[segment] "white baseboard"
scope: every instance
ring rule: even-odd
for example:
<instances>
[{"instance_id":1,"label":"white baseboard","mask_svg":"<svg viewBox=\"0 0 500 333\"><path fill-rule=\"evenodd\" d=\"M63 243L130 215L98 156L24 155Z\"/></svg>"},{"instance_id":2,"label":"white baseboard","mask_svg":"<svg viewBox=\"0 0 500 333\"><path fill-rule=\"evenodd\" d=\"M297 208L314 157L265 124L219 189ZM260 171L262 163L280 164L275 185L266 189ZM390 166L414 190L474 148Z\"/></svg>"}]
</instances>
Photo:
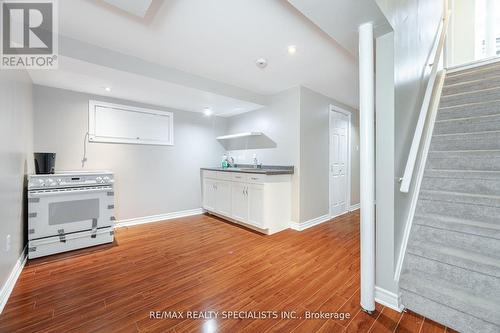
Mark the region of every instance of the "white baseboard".
<instances>
[{"instance_id":1,"label":"white baseboard","mask_svg":"<svg viewBox=\"0 0 500 333\"><path fill-rule=\"evenodd\" d=\"M10 274L7 280L0 290L0 314L2 313L5 306L23 269L25 265L27 258L27 247L25 247L22 252Z\"/></svg>"},{"instance_id":2,"label":"white baseboard","mask_svg":"<svg viewBox=\"0 0 500 333\"><path fill-rule=\"evenodd\" d=\"M332 219L331 218L329 214L324 215L307 221L302 223L292 222L291 221L290 228L294 230L301 231L328 221Z\"/></svg>"},{"instance_id":3,"label":"white baseboard","mask_svg":"<svg viewBox=\"0 0 500 333\"><path fill-rule=\"evenodd\" d=\"M360 209L360 203L352 205L351 205L349 209L350 212Z\"/></svg>"},{"instance_id":4,"label":"white baseboard","mask_svg":"<svg viewBox=\"0 0 500 333\"><path fill-rule=\"evenodd\" d=\"M377 286L375 288L375 301L378 303L388 307L396 311L401 312L405 308L400 304L398 295L385 289L384 289Z\"/></svg>"},{"instance_id":5,"label":"white baseboard","mask_svg":"<svg viewBox=\"0 0 500 333\"><path fill-rule=\"evenodd\" d=\"M205 211L201 208L196 208L198 209L187 210L162 214L143 217L134 218L121 220L115 222L115 228L118 228L131 226L149 223L158 222L171 219L185 217L202 214Z\"/></svg>"}]
</instances>

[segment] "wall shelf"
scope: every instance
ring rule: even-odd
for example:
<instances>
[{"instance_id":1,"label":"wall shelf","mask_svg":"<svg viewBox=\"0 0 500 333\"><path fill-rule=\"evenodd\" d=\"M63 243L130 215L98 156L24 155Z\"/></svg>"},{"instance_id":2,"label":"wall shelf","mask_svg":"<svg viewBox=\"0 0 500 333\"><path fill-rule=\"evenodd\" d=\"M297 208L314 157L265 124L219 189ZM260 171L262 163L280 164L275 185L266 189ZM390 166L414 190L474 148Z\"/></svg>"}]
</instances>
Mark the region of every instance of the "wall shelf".
<instances>
[{"instance_id":1,"label":"wall shelf","mask_svg":"<svg viewBox=\"0 0 500 333\"><path fill-rule=\"evenodd\" d=\"M262 134L262 132L244 132L242 133L238 133L229 135L219 136L215 138L218 140L226 140L240 138L250 137L261 136Z\"/></svg>"}]
</instances>

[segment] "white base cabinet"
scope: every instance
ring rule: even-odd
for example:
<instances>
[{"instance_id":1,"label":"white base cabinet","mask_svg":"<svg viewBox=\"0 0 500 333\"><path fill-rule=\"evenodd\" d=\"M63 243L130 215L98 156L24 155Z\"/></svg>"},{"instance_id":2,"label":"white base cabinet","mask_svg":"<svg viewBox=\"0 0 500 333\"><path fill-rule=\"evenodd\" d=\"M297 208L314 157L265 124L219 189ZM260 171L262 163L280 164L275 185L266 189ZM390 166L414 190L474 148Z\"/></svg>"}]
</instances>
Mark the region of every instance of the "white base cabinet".
<instances>
[{"instance_id":1,"label":"white base cabinet","mask_svg":"<svg viewBox=\"0 0 500 333\"><path fill-rule=\"evenodd\" d=\"M291 213L291 175L269 175L203 170L202 175L203 208L209 212L234 222L238 223L267 234L272 234L289 228Z\"/></svg>"}]
</instances>

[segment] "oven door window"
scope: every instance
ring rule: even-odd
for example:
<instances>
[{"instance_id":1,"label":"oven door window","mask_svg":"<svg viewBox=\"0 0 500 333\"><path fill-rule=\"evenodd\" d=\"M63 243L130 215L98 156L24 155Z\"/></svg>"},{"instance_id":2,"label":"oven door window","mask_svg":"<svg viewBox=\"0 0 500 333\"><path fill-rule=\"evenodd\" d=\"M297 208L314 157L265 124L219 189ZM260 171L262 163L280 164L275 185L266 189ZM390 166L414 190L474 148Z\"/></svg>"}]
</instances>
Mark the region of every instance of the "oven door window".
<instances>
[{"instance_id":1,"label":"oven door window","mask_svg":"<svg viewBox=\"0 0 500 333\"><path fill-rule=\"evenodd\" d=\"M99 218L99 199L87 199L85 200L80 200L57 202L49 203L49 225L57 225L90 220Z\"/></svg>"}]
</instances>

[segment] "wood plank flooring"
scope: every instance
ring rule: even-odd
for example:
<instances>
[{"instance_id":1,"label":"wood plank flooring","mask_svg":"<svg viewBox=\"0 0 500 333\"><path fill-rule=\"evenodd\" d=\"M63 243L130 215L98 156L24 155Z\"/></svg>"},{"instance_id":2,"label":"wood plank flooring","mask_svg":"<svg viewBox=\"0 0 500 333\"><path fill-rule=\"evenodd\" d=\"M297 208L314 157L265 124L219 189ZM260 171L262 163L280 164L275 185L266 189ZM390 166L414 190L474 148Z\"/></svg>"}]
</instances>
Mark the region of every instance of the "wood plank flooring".
<instances>
[{"instance_id":1,"label":"wood plank flooring","mask_svg":"<svg viewBox=\"0 0 500 333\"><path fill-rule=\"evenodd\" d=\"M288 230L272 236L265 236L207 215L202 215L163 222L118 229L114 244L30 261L25 268L0 319L0 332L283 332L452 332L442 326L411 312L401 314L379 304L373 316L360 311L359 302L359 213L354 212L302 232ZM219 311L218 318L187 319L188 311ZM345 314L344 318L305 318L306 311ZM181 312L184 318L151 318L152 311L159 311L159 315ZM278 314L278 318L258 319L245 319L241 316L262 316L263 313ZM293 319L280 318L285 313L297 316ZM236 313L231 319L226 317L231 313Z\"/></svg>"}]
</instances>

